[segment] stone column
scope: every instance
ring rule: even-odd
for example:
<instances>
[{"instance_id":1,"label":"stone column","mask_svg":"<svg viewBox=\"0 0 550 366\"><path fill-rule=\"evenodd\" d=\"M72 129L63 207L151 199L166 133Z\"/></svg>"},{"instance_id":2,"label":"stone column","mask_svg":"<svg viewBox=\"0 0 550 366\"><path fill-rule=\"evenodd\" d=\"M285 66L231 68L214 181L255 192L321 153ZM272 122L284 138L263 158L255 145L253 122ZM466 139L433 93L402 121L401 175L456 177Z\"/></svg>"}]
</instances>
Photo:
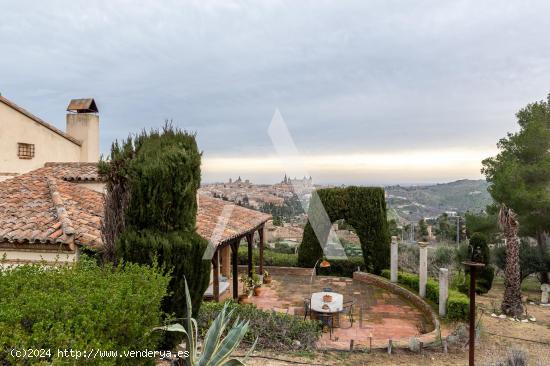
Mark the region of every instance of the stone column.
<instances>
[{"instance_id":1,"label":"stone column","mask_svg":"<svg viewBox=\"0 0 550 366\"><path fill-rule=\"evenodd\" d=\"M418 242L419 248L420 246L419 255L419 295L424 299L426 295L427 271L427 250L428 242Z\"/></svg>"},{"instance_id":2,"label":"stone column","mask_svg":"<svg viewBox=\"0 0 550 366\"><path fill-rule=\"evenodd\" d=\"M541 287L541 303L544 304L548 304L549 302L549 298L550 284L542 284Z\"/></svg>"},{"instance_id":3,"label":"stone column","mask_svg":"<svg viewBox=\"0 0 550 366\"><path fill-rule=\"evenodd\" d=\"M396 236L392 236L391 247L391 262L390 267L391 271L391 275L390 279L392 283L397 283L398 281L398 247L397 238Z\"/></svg>"},{"instance_id":4,"label":"stone column","mask_svg":"<svg viewBox=\"0 0 550 366\"><path fill-rule=\"evenodd\" d=\"M439 316L446 316L446 309L448 297L448 268L440 268L439 271Z\"/></svg>"}]
</instances>

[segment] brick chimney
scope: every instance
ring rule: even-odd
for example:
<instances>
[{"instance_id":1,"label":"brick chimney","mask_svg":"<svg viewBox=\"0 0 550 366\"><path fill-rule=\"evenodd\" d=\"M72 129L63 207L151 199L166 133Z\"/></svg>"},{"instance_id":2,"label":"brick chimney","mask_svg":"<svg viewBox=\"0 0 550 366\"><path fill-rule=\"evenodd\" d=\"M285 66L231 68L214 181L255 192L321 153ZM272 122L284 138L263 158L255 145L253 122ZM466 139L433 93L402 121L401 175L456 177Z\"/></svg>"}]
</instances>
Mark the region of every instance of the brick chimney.
<instances>
[{"instance_id":1,"label":"brick chimney","mask_svg":"<svg viewBox=\"0 0 550 366\"><path fill-rule=\"evenodd\" d=\"M66 129L66 133L82 142L81 148L80 162L99 162L99 122L98 109L93 98L86 98L84 99L75 99L71 100L67 108Z\"/></svg>"}]
</instances>

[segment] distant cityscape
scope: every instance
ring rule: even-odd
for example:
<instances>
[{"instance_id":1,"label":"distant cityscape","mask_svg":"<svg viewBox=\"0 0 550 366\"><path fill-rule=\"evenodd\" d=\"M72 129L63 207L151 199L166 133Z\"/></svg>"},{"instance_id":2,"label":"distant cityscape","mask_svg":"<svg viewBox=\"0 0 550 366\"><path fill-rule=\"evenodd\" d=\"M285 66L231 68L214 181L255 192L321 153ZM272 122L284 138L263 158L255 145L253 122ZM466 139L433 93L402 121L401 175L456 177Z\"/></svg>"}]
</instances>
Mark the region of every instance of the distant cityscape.
<instances>
[{"instance_id":1,"label":"distant cityscape","mask_svg":"<svg viewBox=\"0 0 550 366\"><path fill-rule=\"evenodd\" d=\"M420 222L426 222L427 237L432 241L435 237L435 230L442 225L440 220L449 221L443 225L449 226L446 235L451 241L456 231L457 217L467 212L482 212L491 201L487 189L487 182L483 180L460 180L450 183L420 186L402 186L398 185L385 187L389 221L392 233L405 240L412 240L421 233ZM312 177L292 178L285 175L277 184L256 184L239 176L235 179L229 177L226 182L203 184L199 191L201 194L233 202L241 206L258 210L272 215L274 219L267 223L267 240L272 246L279 243L295 248L300 242L307 219L307 207L304 211L304 203L308 202L314 189L326 188L331 186L314 184ZM341 240L351 248L359 244L353 228L349 227L343 222L336 222L334 228Z\"/></svg>"}]
</instances>

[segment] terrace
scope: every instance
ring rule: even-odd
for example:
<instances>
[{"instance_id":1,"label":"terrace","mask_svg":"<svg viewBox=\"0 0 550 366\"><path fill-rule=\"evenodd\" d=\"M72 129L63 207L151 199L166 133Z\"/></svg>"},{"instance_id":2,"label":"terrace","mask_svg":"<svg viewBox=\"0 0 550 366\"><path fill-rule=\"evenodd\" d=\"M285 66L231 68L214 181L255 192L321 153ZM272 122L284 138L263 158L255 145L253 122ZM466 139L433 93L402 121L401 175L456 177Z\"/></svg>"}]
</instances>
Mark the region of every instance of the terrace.
<instances>
[{"instance_id":1,"label":"terrace","mask_svg":"<svg viewBox=\"0 0 550 366\"><path fill-rule=\"evenodd\" d=\"M347 314L340 313L338 326L333 327L332 336L326 327L318 345L321 349L349 349L351 339L356 347L381 347L387 345L390 338L394 342L407 342L412 337L421 337L428 332L432 331L434 327L429 318L417 307L402 297L389 291L351 278L326 276L314 276L311 288L314 293L330 287L335 293L343 294L344 302L355 299L355 304L353 308L353 325ZM309 314L305 316L304 300L310 298L310 287L311 269L299 268L270 267L268 269L272 276L272 283L262 285L262 291L260 295L251 297L252 303L260 309L286 313L301 318L310 318ZM246 266L241 266L240 270L242 274L246 274Z\"/></svg>"}]
</instances>

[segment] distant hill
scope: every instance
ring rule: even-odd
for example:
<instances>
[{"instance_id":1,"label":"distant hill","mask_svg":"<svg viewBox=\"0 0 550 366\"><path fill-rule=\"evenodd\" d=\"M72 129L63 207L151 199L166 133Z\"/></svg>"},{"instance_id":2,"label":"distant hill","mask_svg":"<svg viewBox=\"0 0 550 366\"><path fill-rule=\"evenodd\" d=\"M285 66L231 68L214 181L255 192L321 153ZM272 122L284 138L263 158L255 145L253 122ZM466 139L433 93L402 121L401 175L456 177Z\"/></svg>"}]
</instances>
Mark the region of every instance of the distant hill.
<instances>
[{"instance_id":1,"label":"distant hill","mask_svg":"<svg viewBox=\"0 0 550 366\"><path fill-rule=\"evenodd\" d=\"M492 202L491 197L487 190L489 184L484 180L460 180L448 183L422 186L389 186L385 187L390 218L395 218L402 223L405 221L417 221L423 217L435 217L446 211L454 211L459 212L484 210L486 206Z\"/></svg>"}]
</instances>

